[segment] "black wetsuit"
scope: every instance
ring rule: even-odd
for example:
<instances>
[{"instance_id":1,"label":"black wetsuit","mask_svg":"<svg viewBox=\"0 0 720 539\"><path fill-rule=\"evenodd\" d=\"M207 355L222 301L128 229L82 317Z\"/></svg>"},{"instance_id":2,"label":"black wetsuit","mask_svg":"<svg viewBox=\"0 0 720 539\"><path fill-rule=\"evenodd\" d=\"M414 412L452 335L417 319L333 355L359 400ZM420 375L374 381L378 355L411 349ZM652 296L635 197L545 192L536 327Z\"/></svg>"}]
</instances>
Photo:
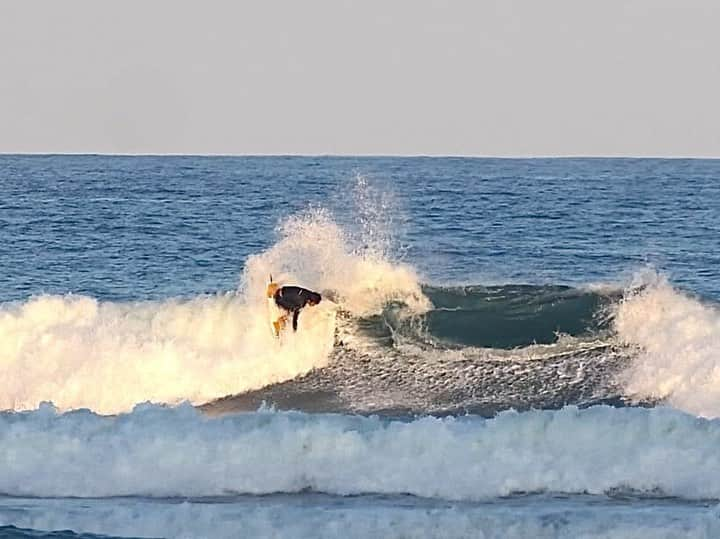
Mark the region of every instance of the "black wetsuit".
<instances>
[{"instance_id":1,"label":"black wetsuit","mask_svg":"<svg viewBox=\"0 0 720 539\"><path fill-rule=\"evenodd\" d=\"M309 303L314 304L320 303L321 299L321 295L315 292L296 286L283 286L276 291L274 295L274 301L280 308L293 313L292 326L295 332L297 329L297 323L300 310Z\"/></svg>"}]
</instances>

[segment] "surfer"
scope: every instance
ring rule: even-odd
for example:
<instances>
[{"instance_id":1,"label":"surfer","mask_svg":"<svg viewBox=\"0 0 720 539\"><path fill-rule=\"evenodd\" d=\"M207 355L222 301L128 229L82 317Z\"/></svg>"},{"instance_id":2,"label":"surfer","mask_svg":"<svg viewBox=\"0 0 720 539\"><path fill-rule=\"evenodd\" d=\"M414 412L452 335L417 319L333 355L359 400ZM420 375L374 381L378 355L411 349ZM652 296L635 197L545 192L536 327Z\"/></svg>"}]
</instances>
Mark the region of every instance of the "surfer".
<instances>
[{"instance_id":1,"label":"surfer","mask_svg":"<svg viewBox=\"0 0 720 539\"><path fill-rule=\"evenodd\" d=\"M320 294L298 286L281 286L271 281L268 285L266 293L268 298L284 313L276 319L272 321L274 332L277 337L286 324L288 316L292 313L292 325L293 331L297 331L297 326L299 314L301 309L308 305L313 306L319 304L322 298Z\"/></svg>"}]
</instances>

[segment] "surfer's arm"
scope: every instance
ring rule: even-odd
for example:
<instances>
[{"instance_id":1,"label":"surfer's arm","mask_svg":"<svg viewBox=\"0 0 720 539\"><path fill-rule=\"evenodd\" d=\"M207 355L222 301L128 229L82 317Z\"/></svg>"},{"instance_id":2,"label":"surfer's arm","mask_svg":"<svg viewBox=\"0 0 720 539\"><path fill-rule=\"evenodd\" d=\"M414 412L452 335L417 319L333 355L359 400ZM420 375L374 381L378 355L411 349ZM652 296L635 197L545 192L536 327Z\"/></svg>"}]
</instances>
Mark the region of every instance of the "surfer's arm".
<instances>
[{"instance_id":1,"label":"surfer's arm","mask_svg":"<svg viewBox=\"0 0 720 539\"><path fill-rule=\"evenodd\" d=\"M293 313L292 326L294 331L297 331L298 317L299 317L300 309L293 311Z\"/></svg>"}]
</instances>

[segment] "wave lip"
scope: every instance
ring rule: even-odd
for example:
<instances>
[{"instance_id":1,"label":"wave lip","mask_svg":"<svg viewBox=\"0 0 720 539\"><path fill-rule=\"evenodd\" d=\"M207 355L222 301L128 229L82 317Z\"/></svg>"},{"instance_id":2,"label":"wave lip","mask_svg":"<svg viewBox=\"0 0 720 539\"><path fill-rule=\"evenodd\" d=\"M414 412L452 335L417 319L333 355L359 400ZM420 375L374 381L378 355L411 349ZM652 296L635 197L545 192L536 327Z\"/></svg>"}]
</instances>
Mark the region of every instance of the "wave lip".
<instances>
[{"instance_id":1,"label":"wave lip","mask_svg":"<svg viewBox=\"0 0 720 539\"><path fill-rule=\"evenodd\" d=\"M627 492L697 499L720 499L720 421L696 418L672 409L613 408L600 406L582 410L571 406L556 411L504 412L489 420L475 416L438 418L424 417L407 422L370 417L290 412L261 412L209 418L188 405L172 408L149 405L138 406L132 413L108 418L84 410L60 415L48 404L33 412L0 414L0 492L15 496L103 497L110 496L213 496L311 491L342 495L371 493L402 494L453 500L476 500L527 492L591 493Z\"/></svg>"}]
</instances>

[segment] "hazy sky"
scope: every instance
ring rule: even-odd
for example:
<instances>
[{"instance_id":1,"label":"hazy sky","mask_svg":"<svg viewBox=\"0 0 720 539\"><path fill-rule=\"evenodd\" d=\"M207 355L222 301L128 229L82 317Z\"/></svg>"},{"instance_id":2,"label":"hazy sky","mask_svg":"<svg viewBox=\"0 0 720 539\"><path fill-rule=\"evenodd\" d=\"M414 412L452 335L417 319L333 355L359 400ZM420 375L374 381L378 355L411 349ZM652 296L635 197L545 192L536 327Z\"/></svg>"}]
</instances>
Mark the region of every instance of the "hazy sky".
<instances>
[{"instance_id":1,"label":"hazy sky","mask_svg":"<svg viewBox=\"0 0 720 539\"><path fill-rule=\"evenodd\" d=\"M720 156L720 0L555 0L443 1L410 0L226 1L130 0L0 0L0 152L299 154L590 155Z\"/></svg>"}]
</instances>

